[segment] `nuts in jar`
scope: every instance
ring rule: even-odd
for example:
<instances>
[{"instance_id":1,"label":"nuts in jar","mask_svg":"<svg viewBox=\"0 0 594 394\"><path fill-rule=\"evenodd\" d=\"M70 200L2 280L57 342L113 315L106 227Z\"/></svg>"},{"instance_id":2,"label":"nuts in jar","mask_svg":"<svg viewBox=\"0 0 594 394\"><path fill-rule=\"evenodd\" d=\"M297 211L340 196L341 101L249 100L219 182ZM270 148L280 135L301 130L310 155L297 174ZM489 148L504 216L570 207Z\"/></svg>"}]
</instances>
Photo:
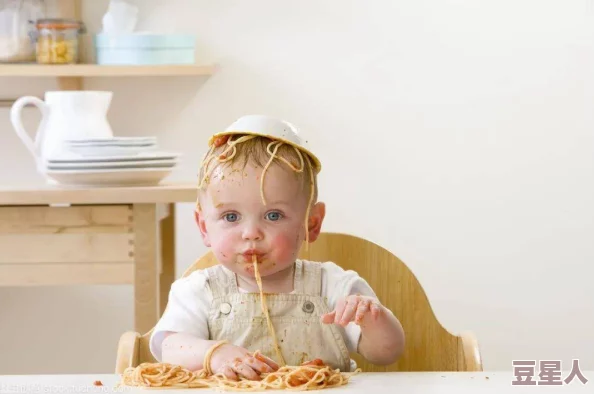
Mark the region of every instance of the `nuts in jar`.
<instances>
[{"instance_id":1,"label":"nuts in jar","mask_svg":"<svg viewBox=\"0 0 594 394\"><path fill-rule=\"evenodd\" d=\"M75 20L65 19L41 19L36 22L37 31L36 38L36 59L39 64L69 64L78 63L79 59L79 53L78 42L79 34L85 32L84 23Z\"/></svg>"}]
</instances>

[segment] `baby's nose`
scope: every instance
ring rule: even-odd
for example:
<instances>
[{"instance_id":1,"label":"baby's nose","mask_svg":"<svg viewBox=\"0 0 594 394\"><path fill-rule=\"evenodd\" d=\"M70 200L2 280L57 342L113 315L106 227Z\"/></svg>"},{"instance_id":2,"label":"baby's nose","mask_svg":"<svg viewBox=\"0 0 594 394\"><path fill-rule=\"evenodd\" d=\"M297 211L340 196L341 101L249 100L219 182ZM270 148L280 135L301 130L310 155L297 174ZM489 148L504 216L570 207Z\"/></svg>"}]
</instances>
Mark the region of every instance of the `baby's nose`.
<instances>
[{"instance_id":1,"label":"baby's nose","mask_svg":"<svg viewBox=\"0 0 594 394\"><path fill-rule=\"evenodd\" d=\"M243 239L251 241L257 241L262 239L263 238L263 234L259 227L255 225L248 225L244 228L243 233Z\"/></svg>"}]
</instances>

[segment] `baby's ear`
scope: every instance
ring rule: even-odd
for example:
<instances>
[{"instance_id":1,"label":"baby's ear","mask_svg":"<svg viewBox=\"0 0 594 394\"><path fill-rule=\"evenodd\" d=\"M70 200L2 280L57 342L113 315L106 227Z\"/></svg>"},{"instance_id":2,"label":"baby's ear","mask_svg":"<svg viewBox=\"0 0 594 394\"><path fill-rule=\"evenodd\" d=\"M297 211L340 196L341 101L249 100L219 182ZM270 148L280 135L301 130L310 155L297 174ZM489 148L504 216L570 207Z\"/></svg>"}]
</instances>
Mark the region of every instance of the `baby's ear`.
<instances>
[{"instance_id":1,"label":"baby's ear","mask_svg":"<svg viewBox=\"0 0 594 394\"><path fill-rule=\"evenodd\" d=\"M311 208L309 217L308 221L309 241L310 243L315 241L318 237L320 233L322 228L322 224L325 216L325 204L322 202L318 202Z\"/></svg>"},{"instance_id":2,"label":"baby's ear","mask_svg":"<svg viewBox=\"0 0 594 394\"><path fill-rule=\"evenodd\" d=\"M211 246L206 227L203 214L200 212L198 207L197 207L194 212L195 220L198 227L200 231L203 242L206 247L210 247Z\"/></svg>"}]
</instances>

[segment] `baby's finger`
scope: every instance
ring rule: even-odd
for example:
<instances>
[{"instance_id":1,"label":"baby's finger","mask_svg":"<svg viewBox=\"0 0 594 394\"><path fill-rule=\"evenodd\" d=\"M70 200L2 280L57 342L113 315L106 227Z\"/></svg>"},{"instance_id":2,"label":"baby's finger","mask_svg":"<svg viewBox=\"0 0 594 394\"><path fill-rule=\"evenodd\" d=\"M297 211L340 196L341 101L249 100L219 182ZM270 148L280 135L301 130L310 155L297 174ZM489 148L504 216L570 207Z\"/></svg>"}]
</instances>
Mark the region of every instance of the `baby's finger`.
<instances>
[{"instance_id":1,"label":"baby's finger","mask_svg":"<svg viewBox=\"0 0 594 394\"><path fill-rule=\"evenodd\" d=\"M261 380L260 376L249 366L243 362L241 361L235 360L231 365L236 374L244 377L249 380Z\"/></svg>"},{"instance_id":2,"label":"baby's finger","mask_svg":"<svg viewBox=\"0 0 594 394\"><path fill-rule=\"evenodd\" d=\"M254 355L255 358L265 363L273 369L273 371L277 371L279 369L279 365L273 360L265 356L258 352L257 351Z\"/></svg>"},{"instance_id":3,"label":"baby's finger","mask_svg":"<svg viewBox=\"0 0 594 394\"><path fill-rule=\"evenodd\" d=\"M348 300L343 316L342 316L340 321L340 325L345 326L351 321L354 319L357 307L359 303L359 298L357 297L350 297Z\"/></svg>"},{"instance_id":4,"label":"baby's finger","mask_svg":"<svg viewBox=\"0 0 594 394\"><path fill-rule=\"evenodd\" d=\"M372 303L370 308L371 310L372 317L375 319L377 319L381 312L381 308L376 302Z\"/></svg>"},{"instance_id":5,"label":"baby's finger","mask_svg":"<svg viewBox=\"0 0 594 394\"><path fill-rule=\"evenodd\" d=\"M335 324L339 324L345 309L346 303L345 299L340 299L337 303L335 310L334 322Z\"/></svg>"},{"instance_id":6,"label":"baby's finger","mask_svg":"<svg viewBox=\"0 0 594 394\"><path fill-rule=\"evenodd\" d=\"M239 379L237 375L233 370L229 364L224 364L217 372L217 374L223 374L227 379L235 381L238 381Z\"/></svg>"},{"instance_id":7,"label":"baby's finger","mask_svg":"<svg viewBox=\"0 0 594 394\"><path fill-rule=\"evenodd\" d=\"M332 312L324 314L321 317L321 321L326 324L330 324L334 322L336 311L332 311Z\"/></svg>"},{"instance_id":8,"label":"baby's finger","mask_svg":"<svg viewBox=\"0 0 594 394\"><path fill-rule=\"evenodd\" d=\"M370 300L362 300L364 301L360 302L357 308L355 318L355 322L356 324L360 324L365 314L369 311L371 302Z\"/></svg>"},{"instance_id":9,"label":"baby's finger","mask_svg":"<svg viewBox=\"0 0 594 394\"><path fill-rule=\"evenodd\" d=\"M248 366L258 373L260 374L273 372L273 371L272 367L267 364L266 363L259 360L252 356L249 356L244 358L243 362Z\"/></svg>"}]
</instances>

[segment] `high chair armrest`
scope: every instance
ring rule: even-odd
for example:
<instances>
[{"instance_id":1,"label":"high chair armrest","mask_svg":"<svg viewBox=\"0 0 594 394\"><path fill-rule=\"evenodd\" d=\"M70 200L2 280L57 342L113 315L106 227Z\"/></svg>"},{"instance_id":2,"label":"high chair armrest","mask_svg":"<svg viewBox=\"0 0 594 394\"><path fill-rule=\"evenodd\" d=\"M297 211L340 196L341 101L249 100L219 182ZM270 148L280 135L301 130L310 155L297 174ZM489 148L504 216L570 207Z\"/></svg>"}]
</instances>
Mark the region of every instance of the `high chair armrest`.
<instances>
[{"instance_id":1,"label":"high chair armrest","mask_svg":"<svg viewBox=\"0 0 594 394\"><path fill-rule=\"evenodd\" d=\"M118 374L122 374L127 367L135 367L138 365L139 355L139 348L141 335L137 332L129 331L121 335L118 345L115 372Z\"/></svg>"},{"instance_id":2,"label":"high chair armrest","mask_svg":"<svg viewBox=\"0 0 594 394\"><path fill-rule=\"evenodd\" d=\"M459 358L461 358L463 362L463 366L458 370L467 371L483 371L482 359L481 356L477 338L472 331L463 331L459 337Z\"/></svg>"}]
</instances>

